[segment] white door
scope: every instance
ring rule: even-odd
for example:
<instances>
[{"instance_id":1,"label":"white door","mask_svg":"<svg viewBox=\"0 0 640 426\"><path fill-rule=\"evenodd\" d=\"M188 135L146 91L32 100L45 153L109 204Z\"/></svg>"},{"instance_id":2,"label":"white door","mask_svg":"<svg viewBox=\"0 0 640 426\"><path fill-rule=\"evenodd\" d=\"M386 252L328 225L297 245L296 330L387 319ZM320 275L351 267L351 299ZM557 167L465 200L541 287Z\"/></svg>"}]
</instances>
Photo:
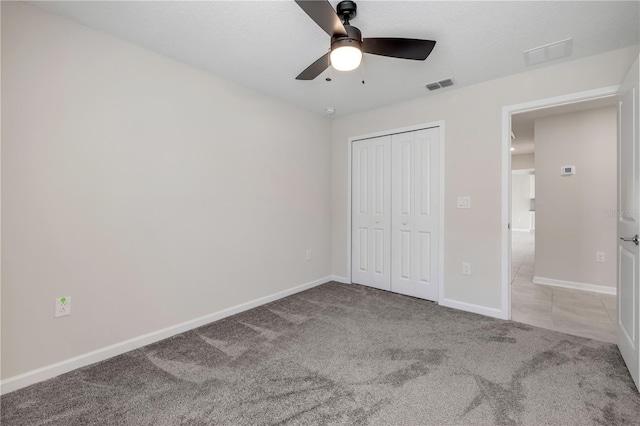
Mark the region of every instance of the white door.
<instances>
[{"instance_id":1,"label":"white door","mask_svg":"<svg viewBox=\"0 0 640 426\"><path fill-rule=\"evenodd\" d=\"M622 84L619 94L618 168L618 224L617 228L618 244L618 280L617 285L618 315L617 328L619 349L637 386L640 390L640 340L639 336L640 320L639 314L640 304L640 293L639 278L640 266L638 245L639 223L639 193L640 189L639 170L640 143L638 131L638 117L639 111L638 91L640 80L639 64L637 60Z\"/></svg>"},{"instance_id":2,"label":"white door","mask_svg":"<svg viewBox=\"0 0 640 426\"><path fill-rule=\"evenodd\" d=\"M439 128L432 128L423 130L392 135L392 210L391 227L392 255L391 270L391 291L434 301L438 301L439 213Z\"/></svg>"},{"instance_id":3,"label":"white door","mask_svg":"<svg viewBox=\"0 0 640 426\"><path fill-rule=\"evenodd\" d=\"M391 163L391 136L385 136L376 138L356 141L352 145L352 282L385 290L390 290L390 274L391 245L390 241Z\"/></svg>"}]
</instances>

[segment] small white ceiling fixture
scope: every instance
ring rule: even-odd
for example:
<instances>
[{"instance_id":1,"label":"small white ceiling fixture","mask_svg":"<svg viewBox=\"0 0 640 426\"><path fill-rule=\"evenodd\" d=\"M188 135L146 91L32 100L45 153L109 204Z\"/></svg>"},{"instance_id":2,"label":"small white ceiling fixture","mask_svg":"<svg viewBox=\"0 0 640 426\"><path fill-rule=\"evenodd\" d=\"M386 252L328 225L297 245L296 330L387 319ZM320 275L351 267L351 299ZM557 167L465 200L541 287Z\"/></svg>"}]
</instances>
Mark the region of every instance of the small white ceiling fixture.
<instances>
[{"instance_id":1,"label":"small white ceiling fixture","mask_svg":"<svg viewBox=\"0 0 640 426\"><path fill-rule=\"evenodd\" d=\"M560 41L543 45L538 47L523 51L524 58L526 66L529 66L570 56L572 51L572 38L568 38Z\"/></svg>"},{"instance_id":2,"label":"small white ceiling fixture","mask_svg":"<svg viewBox=\"0 0 640 426\"><path fill-rule=\"evenodd\" d=\"M326 114L329 114L330 115L335 113L335 109L332 107L327 107L325 110Z\"/></svg>"}]
</instances>

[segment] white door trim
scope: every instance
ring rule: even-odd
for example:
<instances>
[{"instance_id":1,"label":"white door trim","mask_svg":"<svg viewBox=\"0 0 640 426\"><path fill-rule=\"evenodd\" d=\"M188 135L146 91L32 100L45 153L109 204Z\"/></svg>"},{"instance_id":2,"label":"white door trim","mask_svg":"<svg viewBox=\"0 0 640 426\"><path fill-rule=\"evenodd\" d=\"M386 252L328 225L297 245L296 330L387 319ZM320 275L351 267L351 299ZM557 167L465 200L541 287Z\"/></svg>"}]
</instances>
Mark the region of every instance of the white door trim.
<instances>
[{"instance_id":1,"label":"white door trim","mask_svg":"<svg viewBox=\"0 0 640 426\"><path fill-rule=\"evenodd\" d=\"M347 197L347 278L350 284L352 281L351 272L352 264L351 254L352 246L352 237L351 239L352 225L351 211L352 203L352 143L357 140L366 139L400 133L409 132L430 128L438 127L440 132L440 142L441 146L440 153L440 194L439 253L439 274L438 297L439 302L444 298L444 201L445 178L444 173L445 139L445 122L442 120L433 122L400 128L388 130L357 136L349 137L347 147L348 154Z\"/></svg>"},{"instance_id":2,"label":"white door trim","mask_svg":"<svg viewBox=\"0 0 640 426\"><path fill-rule=\"evenodd\" d=\"M596 89L559 96L506 106L502 107L502 222L502 233L501 237L502 243L502 259L501 302L502 318L511 320L511 288L510 284L511 268L511 242L509 236L509 225L511 218L511 153L510 149L511 141L511 115L513 114L541 109L617 95L619 84Z\"/></svg>"}]
</instances>

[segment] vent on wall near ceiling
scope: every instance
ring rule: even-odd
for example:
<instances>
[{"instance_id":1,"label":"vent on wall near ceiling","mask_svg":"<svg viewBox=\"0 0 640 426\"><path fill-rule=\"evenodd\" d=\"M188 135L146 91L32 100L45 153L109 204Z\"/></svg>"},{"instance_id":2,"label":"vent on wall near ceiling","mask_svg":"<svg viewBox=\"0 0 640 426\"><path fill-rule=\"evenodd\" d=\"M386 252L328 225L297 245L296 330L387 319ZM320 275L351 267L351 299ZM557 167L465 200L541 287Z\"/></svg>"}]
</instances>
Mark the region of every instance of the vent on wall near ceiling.
<instances>
[{"instance_id":1,"label":"vent on wall near ceiling","mask_svg":"<svg viewBox=\"0 0 640 426\"><path fill-rule=\"evenodd\" d=\"M426 88L430 90L431 91L447 87L454 85L453 79L449 78L443 80L426 84Z\"/></svg>"},{"instance_id":2,"label":"vent on wall near ceiling","mask_svg":"<svg viewBox=\"0 0 640 426\"><path fill-rule=\"evenodd\" d=\"M572 49L572 37L571 38L548 44L531 49L523 51L524 59L527 66L535 65L541 63L570 56Z\"/></svg>"}]
</instances>

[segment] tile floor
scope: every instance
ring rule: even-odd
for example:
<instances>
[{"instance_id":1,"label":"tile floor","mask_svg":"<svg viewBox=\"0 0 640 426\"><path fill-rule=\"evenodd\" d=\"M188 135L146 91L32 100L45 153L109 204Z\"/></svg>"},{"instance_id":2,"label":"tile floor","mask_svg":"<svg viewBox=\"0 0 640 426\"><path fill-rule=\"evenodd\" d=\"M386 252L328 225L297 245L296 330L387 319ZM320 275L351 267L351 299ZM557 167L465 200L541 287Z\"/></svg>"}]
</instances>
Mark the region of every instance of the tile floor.
<instances>
[{"instance_id":1,"label":"tile floor","mask_svg":"<svg viewBox=\"0 0 640 426\"><path fill-rule=\"evenodd\" d=\"M566 333L612 343L616 343L616 335L615 318L617 317L615 296L577 290L560 288L536 284L532 282L534 271L535 245L535 233L513 231L512 244L512 320Z\"/></svg>"}]
</instances>

